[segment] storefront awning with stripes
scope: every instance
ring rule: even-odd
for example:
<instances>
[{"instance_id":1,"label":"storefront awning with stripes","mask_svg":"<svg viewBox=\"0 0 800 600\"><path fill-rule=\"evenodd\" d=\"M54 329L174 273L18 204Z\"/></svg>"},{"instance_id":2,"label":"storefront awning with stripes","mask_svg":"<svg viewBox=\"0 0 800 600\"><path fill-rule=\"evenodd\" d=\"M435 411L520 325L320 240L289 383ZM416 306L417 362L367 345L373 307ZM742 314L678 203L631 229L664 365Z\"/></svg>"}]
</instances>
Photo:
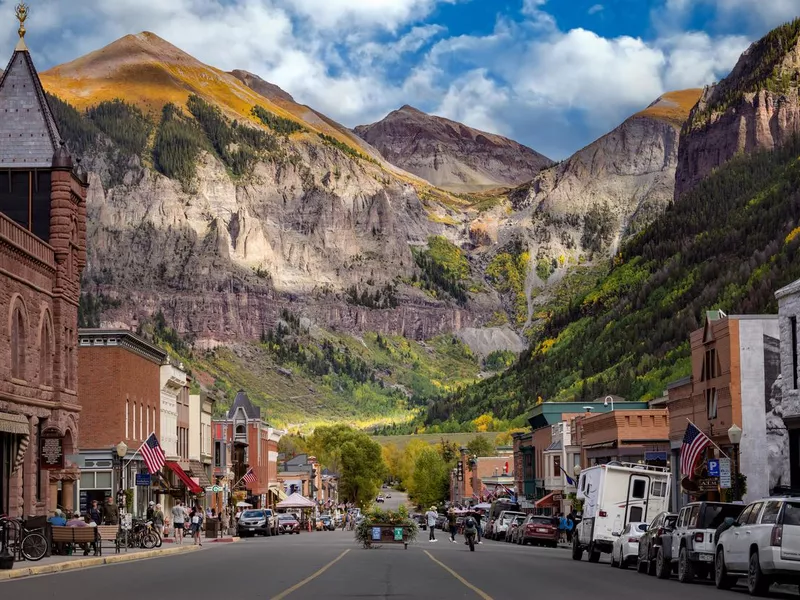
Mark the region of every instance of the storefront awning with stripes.
<instances>
[{"instance_id":1,"label":"storefront awning with stripes","mask_svg":"<svg viewBox=\"0 0 800 600\"><path fill-rule=\"evenodd\" d=\"M22 464L29 444L30 425L27 418L23 415L0 412L0 433L5 433L16 437L16 449L12 473L17 471Z\"/></svg>"},{"instance_id":2,"label":"storefront awning with stripes","mask_svg":"<svg viewBox=\"0 0 800 600\"><path fill-rule=\"evenodd\" d=\"M279 501L287 499L287 495L280 487L272 486L269 489L270 493L272 493Z\"/></svg>"}]
</instances>

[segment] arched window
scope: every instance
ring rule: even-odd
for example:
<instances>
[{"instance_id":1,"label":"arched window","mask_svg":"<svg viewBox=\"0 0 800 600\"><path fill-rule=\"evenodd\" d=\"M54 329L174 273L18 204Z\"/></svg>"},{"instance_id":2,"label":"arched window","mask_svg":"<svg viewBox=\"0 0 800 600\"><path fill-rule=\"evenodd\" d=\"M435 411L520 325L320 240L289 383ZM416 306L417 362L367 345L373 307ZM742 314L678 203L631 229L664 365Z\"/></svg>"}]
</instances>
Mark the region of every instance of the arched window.
<instances>
[{"instance_id":1,"label":"arched window","mask_svg":"<svg viewBox=\"0 0 800 600\"><path fill-rule=\"evenodd\" d=\"M52 386L53 382L53 338L48 316L47 312L43 318L41 335L40 352L40 384L46 386Z\"/></svg>"},{"instance_id":2,"label":"arched window","mask_svg":"<svg viewBox=\"0 0 800 600\"><path fill-rule=\"evenodd\" d=\"M127 398L126 400L125 411L125 439L131 439L130 436L129 420L130 402Z\"/></svg>"},{"instance_id":3,"label":"arched window","mask_svg":"<svg viewBox=\"0 0 800 600\"><path fill-rule=\"evenodd\" d=\"M12 316L11 335L11 357L12 377L18 379L23 380L25 376L26 342L26 337L25 326L21 308L15 308Z\"/></svg>"},{"instance_id":4,"label":"arched window","mask_svg":"<svg viewBox=\"0 0 800 600\"><path fill-rule=\"evenodd\" d=\"M131 438L129 439L136 439L136 403L134 400L133 404L132 409L132 427Z\"/></svg>"}]
</instances>

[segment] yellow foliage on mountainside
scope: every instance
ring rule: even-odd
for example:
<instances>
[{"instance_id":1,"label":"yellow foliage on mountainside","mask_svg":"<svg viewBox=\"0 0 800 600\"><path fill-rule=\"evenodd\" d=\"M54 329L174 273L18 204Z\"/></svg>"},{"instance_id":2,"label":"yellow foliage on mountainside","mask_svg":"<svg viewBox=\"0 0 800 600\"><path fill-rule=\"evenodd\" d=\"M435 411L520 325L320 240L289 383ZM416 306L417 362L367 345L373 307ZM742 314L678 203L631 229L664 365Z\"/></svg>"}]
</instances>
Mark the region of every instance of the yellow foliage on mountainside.
<instances>
[{"instance_id":1,"label":"yellow foliage on mountainside","mask_svg":"<svg viewBox=\"0 0 800 600\"><path fill-rule=\"evenodd\" d=\"M57 66L41 74L41 79L46 90L82 110L102 102L120 98L139 107L157 119L164 105L171 102L183 108L191 94L196 94L208 102L218 106L231 118L261 124L251 113L253 106L260 105L277 115L300 122L311 131L324 133L364 153L380 159L356 137L320 118L307 107L289 102L276 103L251 89L233 75L202 63L153 33L145 32L134 35L128 35L99 50L90 53L71 62ZM306 119L306 115L314 115L313 123Z\"/></svg>"},{"instance_id":2,"label":"yellow foliage on mountainside","mask_svg":"<svg viewBox=\"0 0 800 600\"><path fill-rule=\"evenodd\" d=\"M644 116L669 121L681 127L688 117L691 110L699 100L703 90L698 88L668 92L664 94L647 108L633 116Z\"/></svg>"}]
</instances>

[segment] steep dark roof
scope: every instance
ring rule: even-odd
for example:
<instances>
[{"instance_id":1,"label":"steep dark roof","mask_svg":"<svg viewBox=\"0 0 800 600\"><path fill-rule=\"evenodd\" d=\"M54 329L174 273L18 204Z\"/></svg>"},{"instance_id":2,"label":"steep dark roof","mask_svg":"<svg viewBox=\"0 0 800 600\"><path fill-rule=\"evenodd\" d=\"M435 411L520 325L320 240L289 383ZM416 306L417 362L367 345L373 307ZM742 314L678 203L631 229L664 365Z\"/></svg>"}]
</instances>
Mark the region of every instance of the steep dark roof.
<instances>
[{"instance_id":1,"label":"steep dark roof","mask_svg":"<svg viewBox=\"0 0 800 600\"><path fill-rule=\"evenodd\" d=\"M246 393L242 389L237 394L233 403L228 412L228 418L232 419L240 406L243 409L248 419L260 419L261 415L260 409L255 406L250 400Z\"/></svg>"},{"instance_id":2,"label":"steep dark roof","mask_svg":"<svg viewBox=\"0 0 800 600\"><path fill-rule=\"evenodd\" d=\"M21 41L11 58L7 68L0 79L0 166L8 168L48 168L52 166L54 153L61 146L61 137L49 106L40 80L27 47Z\"/></svg>"}]
</instances>

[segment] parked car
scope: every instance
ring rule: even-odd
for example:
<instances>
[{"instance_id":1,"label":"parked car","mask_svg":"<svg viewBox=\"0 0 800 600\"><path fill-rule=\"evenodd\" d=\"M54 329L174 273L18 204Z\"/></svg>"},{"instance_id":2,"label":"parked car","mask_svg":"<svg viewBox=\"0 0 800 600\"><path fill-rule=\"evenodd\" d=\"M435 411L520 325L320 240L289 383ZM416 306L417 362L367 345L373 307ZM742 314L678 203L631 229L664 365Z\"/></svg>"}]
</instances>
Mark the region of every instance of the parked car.
<instances>
[{"instance_id":1,"label":"parked car","mask_svg":"<svg viewBox=\"0 0 800 600\"><path fill-rule=\"evenodd\" d=\"M518 533L519 543L523 545L529 544L536 545L546 545L554 548L557 547L559 536L557 521L552 517L541 515L529 515L520 528Z\"/></svg>"},{"instance_id":2,"label":"parked car","mask_svg":"<svg viewBox=\"0 0 800 600\"><path fill-rule=\"evenodd\" d=\"M447 522L447 518L446 515L439 515L436 520L435 528L438 529L442 530Z\"/></svg>"},{"instance_id":3,"label":"parked car","mask_svg":"<svg viewBox=\"0 0 800 600\"><path fill-rule=\"evenodd\" d=\"M268 509L250 509L243 512L237 524L237 533L239 537L252 537L256 535L270 536L272 533L272 511Z\"/></svg>"},{"instance_id":4,"label":"parked car","mask_svg":"<svg viewBox=\"0 0 800 600\"><path fill-rule=\"evenodd\" d=\"M293 514L285 513L278 515L278 521L280 534L287 534L300 533L300 522Z\"/></svg>"},{"instance_id":5,"label":"parked car","mask_svg":"<svg viewBox=\"0 0 800 600\"><path fill-rule=\"evenodd\" d=\"M639 543L640 539L648 528L648 524L641 522L630 522L619 532L613 532L612 535L615 535L616 539L613 545L611 556L611 567L615 566L625 570L628 565L636 561L638 557Z\"/></svg>"},{"instance_id":6,"label":"parked car","mask_svg":"<svg viewBox=\"0 0 800 600\"><path fill-rule=\"evenodd\" d=\"M491 527L491 538L495 540L500 540L505 539L505 535L514 518L518 516L524 516L524 513L515 511L505 510L507 511L502 511Z\"/></svg>"},{"instance_id":7,"label":"parked car","mask_svg":"<svg viewBox=\"0 0 800 600\"><path fill-rule=\"evenodd\" d=\"M682 508L673 531L662 536L663 544L659 551L664 555L669 554L662 559L662 564L668 559L671 564L671 571L677 571L679 582L690 583L696 578L707 578L713 572L715 553L715 538L716 530L728 518L737 519L745 506L729 503L703 501L690 503ZM660 577L667 578L669 574L661 573Z\"/></svg>"},{"instance_id":8,"label":"parked car","mask_svg":"<svg viewBox=\"0 0 800 600\"><path fill-rule=\"evenodd\" d=\"M728 589L734 585L739 577L747 577L747 589L752 596L764 596L772 583L800 585L800 498L778 497L759 500L748 505L735 520L729 518L725 524L728 528L721 531L716 542L714 578L717 588Z\"/></svg>"},{"instance_id":9,"label":"parked car","mask_svg":"<svg viewBox=\"0 0 800 600\"><path fill-rule=\"evenodd\" d=\"M522 514L513 516L510 521L505 533L504 538L506 542L512 542L514 535L515 531L521 526L525 519L526 515Z\"/></svg>"},{"instance_id":10,"label":"parked car","mask_svg":"<svg viewBox=\"0 0 800 600\"><path fill-rule=\"evenodd\" d=\"M661 553L661 563L658 562L659 550L662 545L662 536L672 531L678 518L678 514L663 512L657 515L639 541L639 550L637 558L637 572L657 575L657 570L661 568L662 578L670 576L671 566L668 561L664 562L664 554Z\"/></svg>"},{"instance_id":11,"label":"parked car","mask_svg":"<svg viewBox=\"0 0 800 600\"><path fill-rule=\"evenodd\" d=\"M426 515L418 513L411 514L411 518L416 521L419 528L424 531L427 530L427 520Z\"/></svg>"},{"instance_id":12,"label":"parked car","mask_svg":"<svg viewBox=\"0 0 800 600\"><path fill-rule=\"evenodd\" d=\"M335 530L335 524L330 514L324 514L319 517L317 522L321 524L321 530L331 531Z\"/></svg>"},{"instance_id":13,"label":"parked car","mask_svg":"<svg viewBox=\"0 0 800 600\"><path fill-rule=\"evenodd\" d=\"M380 495L376 498L376 502L379 503L384 503L385 501L384 497L381 495Z\"/></svg>"}]
</instances>

